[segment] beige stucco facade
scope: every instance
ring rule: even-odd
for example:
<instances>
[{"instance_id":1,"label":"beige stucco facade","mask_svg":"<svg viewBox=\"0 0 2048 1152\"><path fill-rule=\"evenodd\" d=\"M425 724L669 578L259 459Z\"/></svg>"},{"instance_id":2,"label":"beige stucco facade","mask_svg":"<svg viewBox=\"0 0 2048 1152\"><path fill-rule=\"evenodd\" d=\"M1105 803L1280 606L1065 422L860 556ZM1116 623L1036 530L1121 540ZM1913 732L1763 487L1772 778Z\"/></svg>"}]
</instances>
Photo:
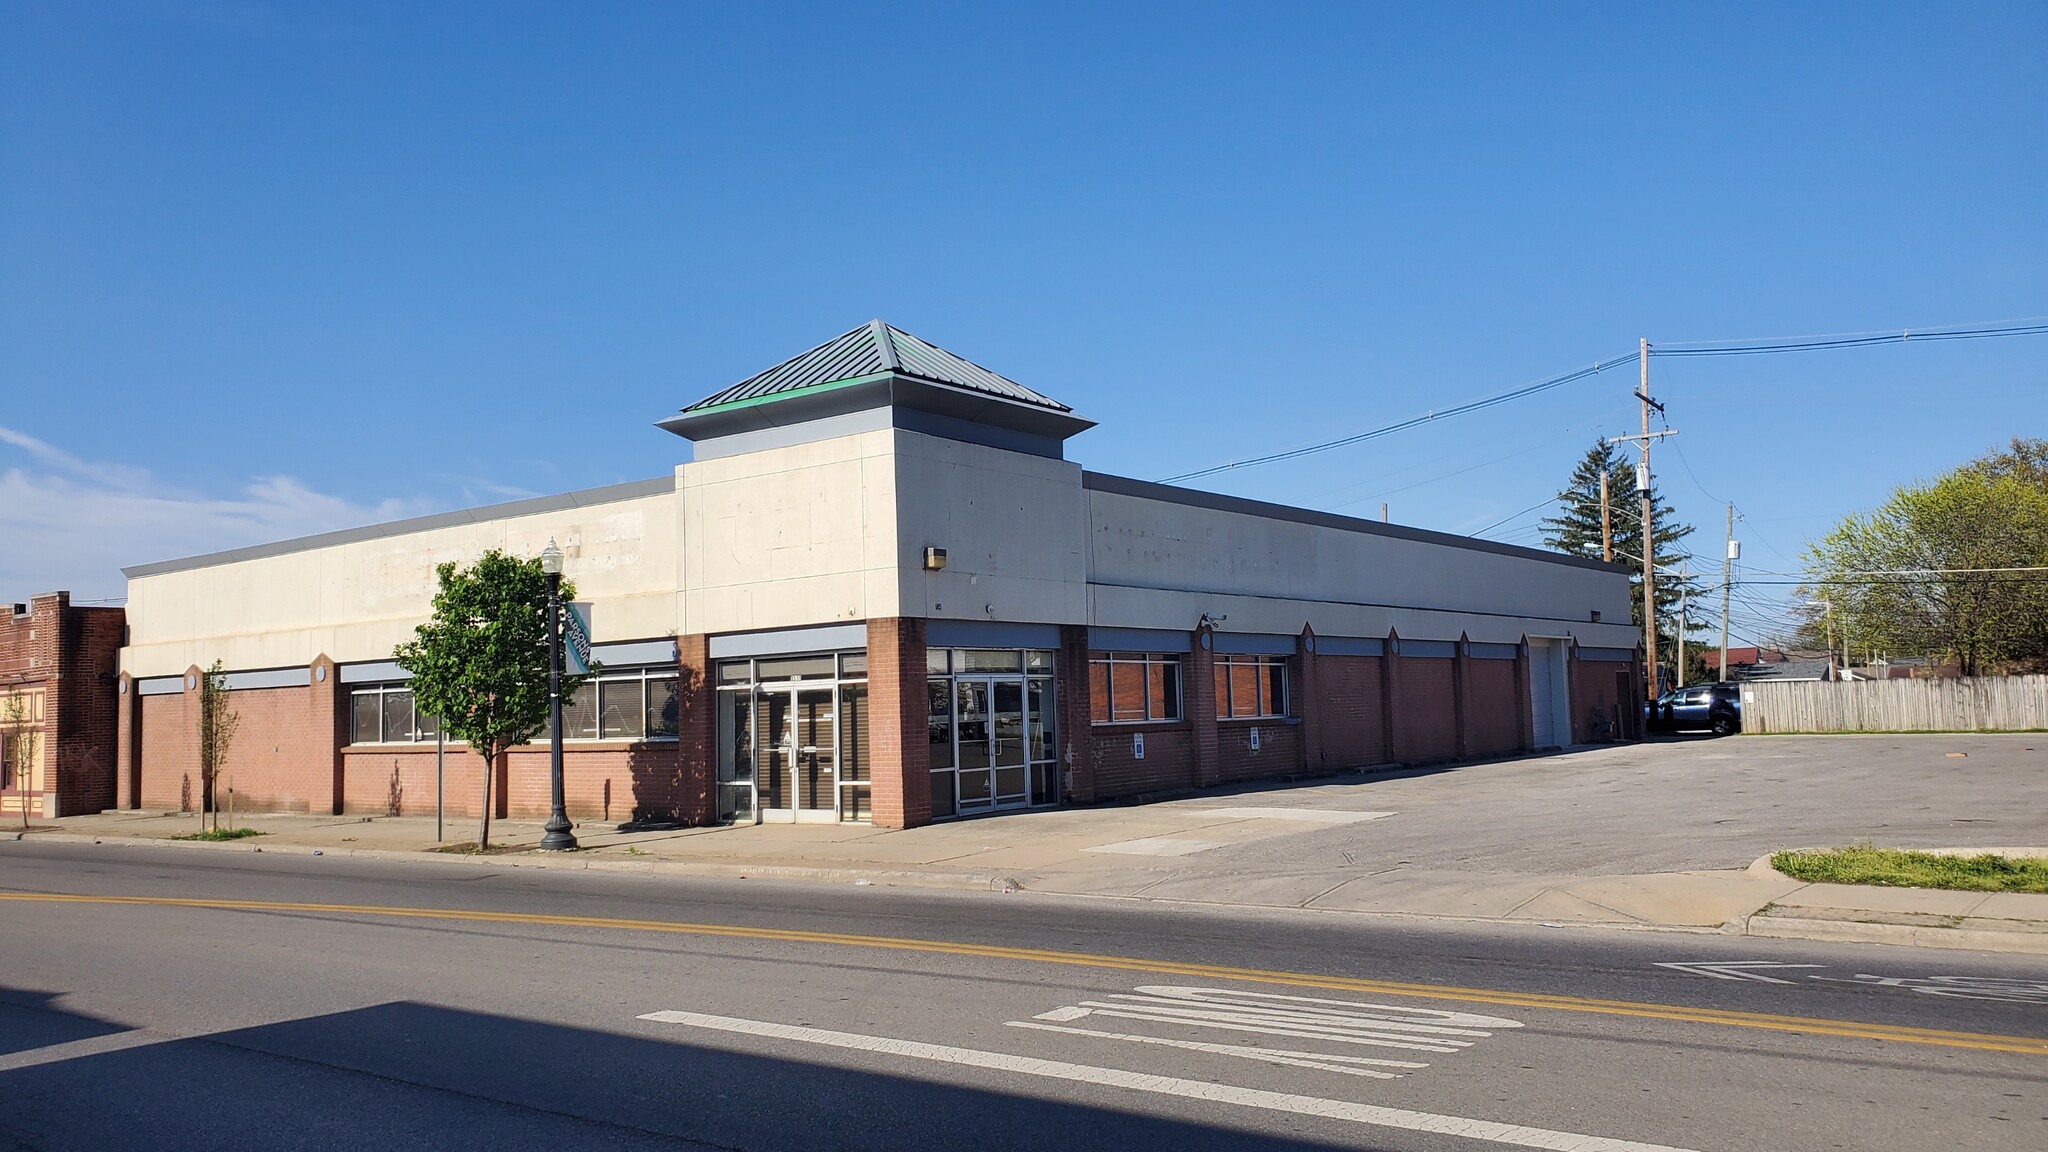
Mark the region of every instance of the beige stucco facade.
<instances>
[{"instance_id":1,"label":"beige stucco facade","mask_svg":"<svg viewBox=\"0 0 2048 1152\"><path fill-rule=\"evenodd\" d=\"M1204 614L1228 617L1224 631L1406 637L1513 643L1525 636L1573 637L1588 646L1634 647L1625 575L1561 557L1354 521L1299 519L1192 503L1199 495L1091 477L1075 463L887 427L879 430L680 465L669 489L617 499L582 493L562 508L500 516L481 508L461 523L375 529L338 542L277 545L270 554L197 561L131 577L125 671L136 677L168 676L218 660L231 670L299 666L322 654L342 663L383 660L429 615L438 564L472 562L488 548L532 556L555 539L600 642L755 631L903 616L1185 630ZM924 569L926 546L947 550L944 570Z\"/></svg>"}]
</instances>

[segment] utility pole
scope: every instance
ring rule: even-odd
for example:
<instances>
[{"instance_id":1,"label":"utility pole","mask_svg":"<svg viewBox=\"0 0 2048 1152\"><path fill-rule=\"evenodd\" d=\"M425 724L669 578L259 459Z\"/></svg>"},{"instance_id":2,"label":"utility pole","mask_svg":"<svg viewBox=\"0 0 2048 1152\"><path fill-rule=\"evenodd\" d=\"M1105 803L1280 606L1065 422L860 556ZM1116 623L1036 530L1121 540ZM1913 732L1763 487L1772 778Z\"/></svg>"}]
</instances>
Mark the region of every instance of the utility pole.
<instances>
[{"instance_id":1,"label":"utility pole","mask_svg":"<svg viewBox=\"0 0 2048 1152\"><path fill-rule=\"evenodd\" d=\"M1610 471L1602 469L1600 489L1603 562L1613 563L1613 553L1610 490Z\"/></svg>"},{"instance_id":2,"label":"utility pole","mask_svg":"<svg viewBox=\"0 0 2048 1152\"><path fill-rule=\"evenodd\" d=\"M1650 411L1653 407L1661 414L1665 408L1650 397L1648 381L1648 340L1642 339L1639 346L1640 370L1640 388L1633 394L1641 403L1641 435L1609 437L1607 443L1631 442L1638 445L1641 453L1636 478L1640 496L1640 522L1642 531L1643 613L1648 674L1646 686L1647 698L1654 701L1658 695L1658 649L1655 604L1654 518L1651 493L1650 448L1653 441L1677 434L1675 428L1652 433L1649 428Z\"/></svg>"},{"instance_id":3,"label":"utility pole","mask_svg":"<svg viewBox=\"0 0 2048 1152\"><path fill-rule=\"evenodd\" d=\"M1730 608L1730 593L1732 577L1732 561L1737 558L1738 548L1732 534L1734 513L1732 502L1727 505L1727 524L1724 542L1724 557L1721 596L1720 655L1718 681L1725 682L1728 676L1728 627Z\"/></svg>"},{"instance_id":4,"label":"utility pole","mask_svg":"<svg viewBox=\"0 0 2048 1152\"><path fill-rule=\"evenodd\" d=\"M1659 667L1656 629L1655 592L1654 530L1651 488L1649 422L1651 404L1648 381L1648 341L1643 337L1639 344L1640 386L1637 395L1641 402L1641 455L1639 467L1640 520L1642 539L1644 614L1648 664L1652 685L1650 697L1656 697L1655 683Z\"/></svg>"},{"instance_id":5,"label":"utility pole","mask_svg":"<svg viewBox=\"0 0 2048 1152\"><path fill-rule=\"evenodd\" d=\"M1675 688L1684 688L1686 675L1685 658L1687 612L1689 585L1689 561L1681 568L1680 579L1680 598L1678 615L1675 627Z\"/></svg>"}]
</instances>

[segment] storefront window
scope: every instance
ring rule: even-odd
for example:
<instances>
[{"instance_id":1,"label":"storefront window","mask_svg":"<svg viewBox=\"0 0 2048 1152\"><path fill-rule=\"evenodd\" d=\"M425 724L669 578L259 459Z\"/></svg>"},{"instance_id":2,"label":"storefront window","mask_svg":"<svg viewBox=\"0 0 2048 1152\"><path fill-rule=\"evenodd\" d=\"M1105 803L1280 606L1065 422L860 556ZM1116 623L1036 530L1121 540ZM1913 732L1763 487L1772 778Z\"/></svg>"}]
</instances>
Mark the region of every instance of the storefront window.
<instances>
[{"instance_id":1,"label":"storefront window","mask_svg":"<svg viewBox=\"0 0 2048 1152\"><path fill-rule=\"evenodd\" d=\"M1171 721L1181 719L1181 657L1173 654L1114 652L1096 655L1090 662L1091 714L1094 723L1121 723Z\"/></svg>"},{"instance_id":2,"label":"storefront window","mask_svg":"<svg viewBox=\"0 0 2048 1152\"><path fill-rule=\"evenodd\" d=\"M416 713L412 692L404 682L385 684L360 685L351 689L349 702L350 744L433 742L438 734L438 722L434 717Z\"/></svg>"},{"instance_id":3,"label":"storefront window","mask_svg":"<svg viewBox=\"0 0 2048 1152\"><path fill-rule=\"evenodd\" d=\"M1287 716L1286 658L1274 656L1219 656L1214 666L1218 718L1263 718Z\"/></svg>"}]
</instances>

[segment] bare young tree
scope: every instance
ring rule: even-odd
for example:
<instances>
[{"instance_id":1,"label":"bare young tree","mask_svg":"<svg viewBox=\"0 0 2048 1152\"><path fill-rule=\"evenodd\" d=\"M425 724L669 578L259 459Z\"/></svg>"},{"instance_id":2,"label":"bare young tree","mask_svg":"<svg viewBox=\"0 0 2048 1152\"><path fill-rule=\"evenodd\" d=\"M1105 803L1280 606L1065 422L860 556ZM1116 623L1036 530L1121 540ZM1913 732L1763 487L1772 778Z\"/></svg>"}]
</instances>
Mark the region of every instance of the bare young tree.
<instances>
[{"instance_id":1,"label":"bare young tree","mask_svg":"<svg viewBox=\"0 0 2048 1152\"><path fill-rule=\"evenodd\" d=\"M222 768L226 762L239 722L239 717L229 704L226 677L219 659L202 676L200 706L200 762L202 786L202 825L206 820L208 811L212 814L212 827L219 829L217 786Z\"/></svg>"},{"instance_id":2,"label":"bare young tree","mask_svg":"<svg viewBox=\"0 0 2048 1152\"><path fill-rule=\"evenodd\" d=\"M17 790L21 798L22 824L25 832L30 822L29 792L36 760L38 730L34 724L27 694L13 691L6 695L0 706L0 789L11 787Z\"/></svg>"}]
</instances>

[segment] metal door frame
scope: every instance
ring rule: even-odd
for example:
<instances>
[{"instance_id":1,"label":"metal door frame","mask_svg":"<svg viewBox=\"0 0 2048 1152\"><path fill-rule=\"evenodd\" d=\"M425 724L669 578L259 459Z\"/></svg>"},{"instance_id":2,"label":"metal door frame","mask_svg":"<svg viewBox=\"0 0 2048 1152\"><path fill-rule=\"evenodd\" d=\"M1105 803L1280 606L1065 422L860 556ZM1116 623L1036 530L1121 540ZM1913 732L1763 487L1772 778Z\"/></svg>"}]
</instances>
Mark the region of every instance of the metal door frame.
<instances>
[{"instance_id":1,"label":"metal door frame","mask_svg":"<svg viewBox=\"0 0 2048 1152\"><path fill-rule=\"evenodd\" d=\"M759 780L763 767L760 761L767 748L756 748L754 793L758 823L835 823L840 821L840 806L838 738L840 701L837 681L811 680L794 680L754 686L752 705L758 709L769 696L785 696L788 700L788 730L790 743L780 746L788 757L790 808L764 809L759 806ZM830 806L823 808L804 808L799 802L799 756L807 753L813 756L822 754L830 760L829 783L822 786L830 797ZM800 746L794 743L799 722L798 701L804 693L822 693L825 697L829 711L824 719L827 726L825 738L816 743Z\"/></svg>"},{"instance_id":2,"label":"metal door frame","mask_svg":"<svg viewBox=\"0 0 2048 1152\"><path fill-rule=\"evenodd\" d=\"M1030 673L1021 670L1016 672L986 672L954 673L948 677L952 726L955 817L1024 809L1031 806L1030 705ZM972 683L985 691L987 706L986 767L962 768L963 723L960 705L960 686ZM1018 692L1020 725L1018 738L1021 761L1014 765L996 765L997 734L996 729L996 690L999 682L1014 685ZM1012 767L1024 772L1024 787L1019 797L1006 801L1001 798L996 783L996 771ZM968 805L959 781L970 771L988 775L987 799Z\"/></svg>"}]
</instances>

